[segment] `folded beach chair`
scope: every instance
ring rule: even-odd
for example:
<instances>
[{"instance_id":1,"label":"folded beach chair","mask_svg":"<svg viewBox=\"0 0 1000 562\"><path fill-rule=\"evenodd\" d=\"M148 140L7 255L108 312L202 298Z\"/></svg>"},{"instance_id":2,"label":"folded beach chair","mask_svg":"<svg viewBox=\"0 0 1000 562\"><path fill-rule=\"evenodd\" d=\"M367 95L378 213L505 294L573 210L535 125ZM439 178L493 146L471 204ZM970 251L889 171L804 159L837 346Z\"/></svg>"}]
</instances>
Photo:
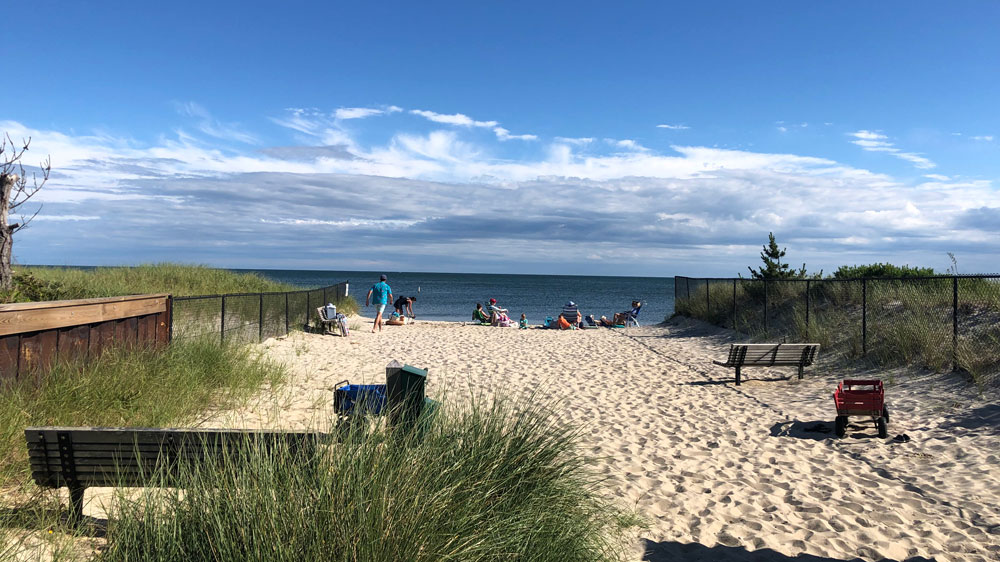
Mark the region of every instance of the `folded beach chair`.
<instances>
[{"instance_id":1,"label":"folded beach chair","mask_svg":"<svg viewBox=\"0 0 1000 562\"><path fill-rule=\"evenodd\" d=\"M626 314L625 327L632 325L639 328L639 324L637 319L642 307L641 301L638 306Z\"/></svg>"}]
</instances>

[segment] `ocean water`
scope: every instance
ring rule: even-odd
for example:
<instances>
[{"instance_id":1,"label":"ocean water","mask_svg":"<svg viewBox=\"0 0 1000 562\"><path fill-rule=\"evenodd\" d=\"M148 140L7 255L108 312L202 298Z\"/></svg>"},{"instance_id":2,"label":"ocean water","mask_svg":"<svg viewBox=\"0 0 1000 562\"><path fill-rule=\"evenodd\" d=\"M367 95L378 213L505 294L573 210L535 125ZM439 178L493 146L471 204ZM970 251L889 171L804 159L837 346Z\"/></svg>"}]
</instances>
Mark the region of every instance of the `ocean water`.
<instances>
[{"instance_id":1,"label":"ocean water","mask_svg":"<svg viewBox=\"0 0 1000 562\"><path fill-rule=\"evenodd\" d=\"M673 312L674 278L540 275L478 274L398 272L384 272L395 297L401 295L418 297L412 309L419 320L470 321L477 302L486 305L489 298L496 298L501 306L508 309L515 320L524 312L530 324L541 324L547 315L556 317L567 300L573 300L585 315L592 314L597 318L629 309L633 298L644 302L639 323L659 323ZM350 281L349 292L363 307L365 296L372 285L378 281L381 272L282 270L235 270L253 272L275 280L303 287L325 286L345 281ZM373 315L373 308L368 308L362 314Z\"/></svg>"}]
</instances>

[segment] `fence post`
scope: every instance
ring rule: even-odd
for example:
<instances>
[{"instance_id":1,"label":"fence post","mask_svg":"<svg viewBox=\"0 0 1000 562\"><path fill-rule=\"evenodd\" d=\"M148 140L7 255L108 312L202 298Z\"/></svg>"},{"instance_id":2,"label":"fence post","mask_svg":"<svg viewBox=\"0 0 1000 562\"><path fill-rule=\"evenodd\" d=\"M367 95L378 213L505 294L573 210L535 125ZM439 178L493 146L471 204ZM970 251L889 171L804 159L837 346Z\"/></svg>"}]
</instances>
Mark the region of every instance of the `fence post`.
<instances>
[{"instance_id":1,"label":"fence post","mask_svg":"<svg viewBox=\"0 0 1000 562\"><path fill-rule=\"evenodd\" d=\"M686 286L686 297L687 305L690 306L690 280L689 278L685 278Z\"/></svg>"},{"instance_id":2,"label":"fence post","mask_svg":"<svg viewBox=\"0 0 1000 562\"><path fill-rule=\"evenodd\" d=\"M324 305L330 301L328 301L327 292L327 287L323 287L323 295L322 304Z\"/></svg>"},{"instance_id":3,"label":"fence post","mask_svg":"<svg viewBox=\"0 0 1000 562\"><path fill-rule=\"evenodd\" d=\"M289 293L286 291L284 295L285 299L285 322L286 336L289 332L289 306L288 301Z\"/></svg>"},{"instance_id":4,"label":"fence post","mask_svg":"<svg viewBox=\"0 0 1000 562\"><path fill-rule=\"evenodd\" d=\"M806 279L806 291L805 314L805 320L806 332L805 336L808 341L809 337L809 332L810 310L810 280Z\"/></svg>"},{"instance_id":5,"label":"fence post","mask_svg":"<svg viewBox=\"0 0 1000 562\"><path fill-rule=\"evenodd\" d=\"M958 276L953 276L953 345L953 372L958 370L957 354L958 322Z\"/></svg>"},{"instance_id":6,"label":"fence post","mask_svg":"<svg viewBox=\"0 0 1000 562\"><path fill-rule=\"evenodd\" d=\"M735 331L737 324L737 320L736 322L737 314L737 280L733 278L733 328Z\"/></svg>"},{"instance_id":7,"label":"fence post","mask_svg":"<svg viewBox=\"0 0 1000 562\"><path fill-rule=\"evenodd\" d=\"M677 310L677 306L678 294L677 285L678 279L676 275L674 278L674 314L676 314Z\"/></svg>"},{"instance_id":8,"label":"fence post","mask_svg":"<svg viewBox=\"0 0 1000 562\"><path fill-rule=\"evenodd\" d=\"M705 320L709 322L711 317L710 308L710 282L707 278L705 281L706 287L706 311Z\"/></svg>"},{"instance_id":9,"label":"fence post","mask_svg":"<svg viewBox=\"0 0 1000 562\"><path fill-rule=\"evenodd\" d=\"M221 300L220 328L220 343L224 344L225 324L226 295L222 295Z\"/></svg>"},{"instance_id":10,"label":"fence post","mask_svg":"<svg viewBox=\"0 0 1000 562\"><path fill-rule=\"evenodd\" d=\"M766 335L768 332L768 298L767 300L768 292L768 283L766 278L763 279L764 295L764 304L763 319L764 331Z\"/></svg>"},{"instance_id":11,"label":"fence post","mask_svg":"<svg viewBox=\"0 0 1000 562\"><path fill-rule=\"evenodd\" d=\"M308 332L309 324L309 317L310 313L309 313L311 306L311 290L306 292L307 297L306 302L304 330Z\"/></svg>"},{"instance_id":12,"label":"fence post","mask_svg":"<svg viewBox=\"0 0 1000 562\"><path fill-rule=\"evenodd\" d=\"M258 321L259 327L259 343L263 342L263 316L263 293L259 293L259 317Z\"/></svg>"},{"instance_id":13,"label":"fence post","mask_svg":"<svg viewBox=\"0 0 1000 562\"><path fill-rule=\"evenodd\" d=\"M168 334L167 341L168 343L172 342L173 336L174 303L172 295L168 297L169 306L168 327ZM90 336L90 330L88 330L88 341ZM89 340L88 342L88 351L89 349Z\"/></svg>"},{"instance_id":14,"label":"fence post","mask_svg":"<svg viewBox=\"0 0 1000 562\"><path fill-rule=\"evenodd\" d=\"M862 320L863 356L867 356L867 278L862 278Z\"/></svg>"}]
</instances>

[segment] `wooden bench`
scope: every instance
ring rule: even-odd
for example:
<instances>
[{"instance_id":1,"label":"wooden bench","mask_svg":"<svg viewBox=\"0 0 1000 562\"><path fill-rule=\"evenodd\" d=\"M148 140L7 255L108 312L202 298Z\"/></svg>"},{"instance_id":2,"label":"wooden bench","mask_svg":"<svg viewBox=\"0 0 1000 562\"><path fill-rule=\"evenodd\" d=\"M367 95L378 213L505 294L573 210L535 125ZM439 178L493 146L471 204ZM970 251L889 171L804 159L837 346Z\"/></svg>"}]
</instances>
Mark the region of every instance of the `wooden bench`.
<instances>
[{"instance_id":1,"label":"wooden bench","mask_svg":"<svg viewBox=\"0 0 1000 562\"><path fill-rule=\"evenodd\" d=\"M716 365L735 368L735 374L736 386L741 384L741 367L794 366L798 367L798 378L802 380L804 367L811 365L820 346L814 343L801 343L795 344L782 343L778 344L732 344L726 362L712 361Z\"/></svg>"},{"instance_id":2,"label":"wooden bench","mask_svg":"<svg viewBox=\"0 0 1000 562\"><path fill-rule=\"evenodd\" d=\"M287 451L296 458L313 459L318 444L327 434L317 433L253 430L93 428L89 427L31 427L24 429L33 479L40 487L57 488L67 486L70 492L70 522L81 521L84 492L87 487L171 485L181 466L190 466L212 460L241 458L250 451L271 450Z\"/></svg>"}]
</instances>

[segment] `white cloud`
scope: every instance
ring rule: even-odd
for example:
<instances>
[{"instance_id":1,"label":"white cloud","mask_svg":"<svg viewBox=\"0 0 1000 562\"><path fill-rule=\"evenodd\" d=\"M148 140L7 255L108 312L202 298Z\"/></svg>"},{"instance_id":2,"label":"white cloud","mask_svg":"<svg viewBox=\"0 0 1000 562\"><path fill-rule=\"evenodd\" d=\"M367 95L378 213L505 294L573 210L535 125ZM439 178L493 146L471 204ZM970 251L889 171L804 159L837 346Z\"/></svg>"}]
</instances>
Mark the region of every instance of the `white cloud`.
<instances>
[{"instance_id":1,"label":"white cloud","mask_svg":"<svg viewBox=\"0 0 1000 562\"><path fill-rule=\"evenodd\" d=\"M586 145L592 143L595 139L591 137L585 137L573 138L557 136L554 140L557 142L570 144L578 146Z\"/></svg>"},{"instance_id":2,"label":"white cloud","mask_svg":"<svg viewBox=\"0 0 1000 562\"><path fill-rule=\"evenodd\" d=\"M671 130L687 130L691 128L685 125L679 124L674 125L668 124L659 124L655 127Z\"/></svg>"},{"instance_id":3,"label":"white cloud","mask_svg":"<svg viewBox=\"0 0 1000 562\"><path fill-rule=\"evenodd\" d=\"M514 140L537 140L537 136L532 134L512 135L510 133L507 129L497 126L493 130L499 141Z\"/></svg>"},{"instance_id":4,"label":"white cloud","mask_svg":"<svg viewBox=\"0 0 1000 562\"><path fill-rule=\"evenodd\" d=\"M878 132L866 130L860 130L847 135L856 138L851 143L861 147L863 150L871 152L881 152L889 154L895 157L912 163L916 168L923 169L928 169L936 167L935 163L921 155L917 153L903 151L887 140L887 136Z\"/></svg>"},{"instance_id":5,"label":"white cloud","mask_svg":"<svg viewBox=\"0 0 1000 562\"><path fill-rule=\"evenodd\" d=\"M470 127L491 128L499 126L497 121L478 121L473 119L466 115L460 113L452 114L442 114L431 111L423 110L411 110L409 113L423 117L434 122L459 126Z\"/></svg>"},{"instance_id":6,"label":"white cloud","mask_svg":"<svg viewBox=\"0 0 1000 562\"><path fill-rule=\"evenodd\" d=\"M354 108L338 108L334 113L335 118L340 120L361 119L377 115L381 115L386 112L380 109L370 108L352 107Z\"/></svg>"},{"instance_id":7,"label":"white cloud","mask_svg":"<svg viewBox=\"0 0 1000 562\"><path fill-rule=\"evenodd\" d=\"M975 136L969 137L973 140L990 142L994 140L994 136L992 135L977 135L979 136Z\"/></svg>"},{"instance_id":8,"label":"white cloud","mask_svg":"<svg viewBox=\"0 0 1000 562\"><path fill-rule=\"evenodd\" d=\"M259 140L253 135L242 130L238 124L230 123L223 123L213 118L206 108L194 102L178 104L178 110L181 114L198 119L197 127L202 133L221 140L230 140L248 144L258 144Z\"/></svg>"},{"instance_id":9,"label":"white cloud","mask_svg":"<svg viewBox=\"0 0 1000 562\"><path fill-rule=\"evenodd\" d=\"M242 153L214 149L180 136L163 137L150 144L106 135L78 135L34 129L13 121L0 122L15 138L33 136L32 155L52 154L55 173L40 195L46 204L36 229L16 245L21 261L81 259L86 264L94 248L138 247L136 260L171 259L171 250L188 260L234 260L280 267L294 259L311 260L308 265L361 263L368 255L347 245L331 245L323 233L332 229L345 239L366 240L364 247L389 247L389 260L419 259L426 266L462 270L485 242L498 249L497 259L517 264L537 259L539 269L592 256L629 256L668 272L677 259L714 252L728 260L755 260L762 233L780 228L781 240L813 267L811 256L829 255L836 266L860 252L883 257L906 251L964 251L981 256L1000 256L1000 241L988 231L992 208L1000 208L1000 197L989 181L961 181L930 173L924 182L910 183L824 158L696 146L673 146L668 154L650 150L632 139L558 138L537 144L528 157L500 158L498 141L448 128L420 134L396 133L383 142L364 143L352 132L337 128L333 113L299 108L278 120L308 144ZM851 135L859 148L899 155L885 134L864 130ZM69 238L94 241L73 255L54 254L55 242ZM337 140L336 150L313 144ZM978 223L964 219L978 208ZM290 157L298 147L305 156Z\"/></svg>"}]
</instances>

